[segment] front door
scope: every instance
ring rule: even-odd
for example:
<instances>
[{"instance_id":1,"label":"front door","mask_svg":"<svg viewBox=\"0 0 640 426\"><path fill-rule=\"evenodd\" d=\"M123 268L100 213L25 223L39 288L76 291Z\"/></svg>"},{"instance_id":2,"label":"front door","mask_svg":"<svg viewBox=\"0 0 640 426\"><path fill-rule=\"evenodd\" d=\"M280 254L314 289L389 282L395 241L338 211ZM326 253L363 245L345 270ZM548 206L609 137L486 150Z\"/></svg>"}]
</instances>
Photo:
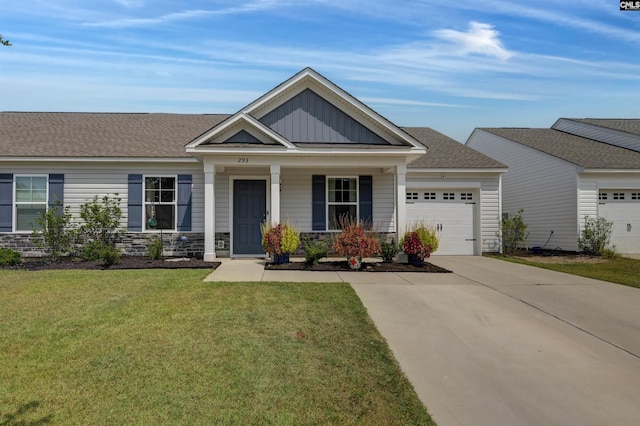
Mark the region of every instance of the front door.
<instances>
[{"instance_id":1,"label":"front door","mask_svg":"<svg viewBox=\"0 0 640 426\"><path fill-rule=\"evenodd\" d=\"M261 243L261 234L260 225L266 218L266 180L234 180L233 211L233 254L247 254L256 255L264 253Z\"/></svg>"}]
</instances>

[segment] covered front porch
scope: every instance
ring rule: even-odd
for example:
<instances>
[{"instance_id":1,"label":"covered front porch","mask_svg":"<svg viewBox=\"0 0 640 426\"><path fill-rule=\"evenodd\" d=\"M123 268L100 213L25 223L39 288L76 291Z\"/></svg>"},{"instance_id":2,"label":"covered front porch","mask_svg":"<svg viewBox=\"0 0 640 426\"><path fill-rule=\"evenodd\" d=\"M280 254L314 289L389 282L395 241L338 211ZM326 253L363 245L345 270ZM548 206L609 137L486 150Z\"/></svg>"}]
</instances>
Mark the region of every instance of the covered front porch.
<instances>
[{"instance_id":1,"label":"covered front porch","mask_svg":"<svg viewBox=\"0 0 640 426\"><path fill-rule=\"evenodd\" d=\"M379 232L396 235L398 230L404 230L406 211L405 195L406 189L406 171L405 158L371 158L364 164L359 156L349 155L318 157L279 158L271 156L248 155L231 157L219 156L204 159L204 204L205 260L210 261L220 257L253 257L265 255L261 246L260 225L265 222L274 224L287 221L300 232L327 235L338 231L335 216L346 213L371 223Z\"/></svg>"}]
</instances>

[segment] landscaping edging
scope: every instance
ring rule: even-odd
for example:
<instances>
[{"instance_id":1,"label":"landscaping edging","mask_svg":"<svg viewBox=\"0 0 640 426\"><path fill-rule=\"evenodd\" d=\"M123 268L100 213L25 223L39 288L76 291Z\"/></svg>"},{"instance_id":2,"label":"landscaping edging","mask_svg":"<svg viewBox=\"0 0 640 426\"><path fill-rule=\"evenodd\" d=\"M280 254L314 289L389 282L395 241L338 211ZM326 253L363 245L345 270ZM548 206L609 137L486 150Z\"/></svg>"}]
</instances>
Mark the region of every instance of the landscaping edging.
<instances>
[{"instance_id":1,"label":"landscaping edging","mask_svg":"<svg viewBox=\"0 0 640 426\"><path fill-rule=\"evenodd\" d=\"M408 264L402 263L362 262L362 268L358 271L352 270L349 266L346 260L343 261L330 261L320 262L316 265L308 265L303 262L293 262L281 264L275 264L271 262L267 262L265 266L265 270L279 270L302 271L329 271L352 272L407 272L430 273L451 273L452 271L442 268L426 261L423 267L418 267Z\"/></svg>"}]
</instances>

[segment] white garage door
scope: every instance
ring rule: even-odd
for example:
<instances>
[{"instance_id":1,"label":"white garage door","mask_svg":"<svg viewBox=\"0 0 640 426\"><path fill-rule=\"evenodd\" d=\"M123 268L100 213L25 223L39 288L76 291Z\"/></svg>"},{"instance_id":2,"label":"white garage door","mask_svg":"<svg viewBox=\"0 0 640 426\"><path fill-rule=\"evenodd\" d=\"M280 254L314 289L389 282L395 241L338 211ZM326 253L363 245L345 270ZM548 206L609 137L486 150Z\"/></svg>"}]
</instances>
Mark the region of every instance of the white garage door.
<instances>
[{"instance_id":1,"label":"white garage door","mask_svg":"<svg viewBox=\"0 0 640 426\"><path fill-rule=\"evenodd\" d=\"M636 254L640 253L640 189L635 190L600 190L599 197L599 215L614 223L613 224L611 243L615 245L618 252L625 254Z\"/></svg>"},{"instance_id":2,"label":"white garage door","mask_svg":"<svg viewBox=\"0 0 640 426\"><path fill-rule=\"evenodd\" d=\"M409 189L407 193L407 224L410 225L418 220L437 229L439 236L439 248L435 254L450 255L474 255L476 242L474 229L476 205L476 194L470 191L450 190L442 191Z\"/></svg>"}]
</instances>

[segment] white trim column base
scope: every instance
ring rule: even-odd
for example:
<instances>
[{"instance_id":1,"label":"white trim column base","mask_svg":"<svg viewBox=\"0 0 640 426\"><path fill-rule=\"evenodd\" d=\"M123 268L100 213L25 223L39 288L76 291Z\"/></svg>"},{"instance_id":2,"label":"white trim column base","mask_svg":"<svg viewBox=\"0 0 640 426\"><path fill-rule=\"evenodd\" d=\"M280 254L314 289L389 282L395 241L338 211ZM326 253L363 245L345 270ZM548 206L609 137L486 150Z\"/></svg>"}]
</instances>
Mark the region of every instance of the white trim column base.
<instances>
[{"instance_id":1,"label":"white trim column base","mask_svg":"<svg viewBox=\"0 0 640 426\"><path fill-rule=\"evenodd\" d=\"M203 260L209 262L213 261L216 257L215 246L215 167L212 161L208 160L204 161L204 203L205 207L204 228L204 251Z\"/></svg>"}]
</instances>

